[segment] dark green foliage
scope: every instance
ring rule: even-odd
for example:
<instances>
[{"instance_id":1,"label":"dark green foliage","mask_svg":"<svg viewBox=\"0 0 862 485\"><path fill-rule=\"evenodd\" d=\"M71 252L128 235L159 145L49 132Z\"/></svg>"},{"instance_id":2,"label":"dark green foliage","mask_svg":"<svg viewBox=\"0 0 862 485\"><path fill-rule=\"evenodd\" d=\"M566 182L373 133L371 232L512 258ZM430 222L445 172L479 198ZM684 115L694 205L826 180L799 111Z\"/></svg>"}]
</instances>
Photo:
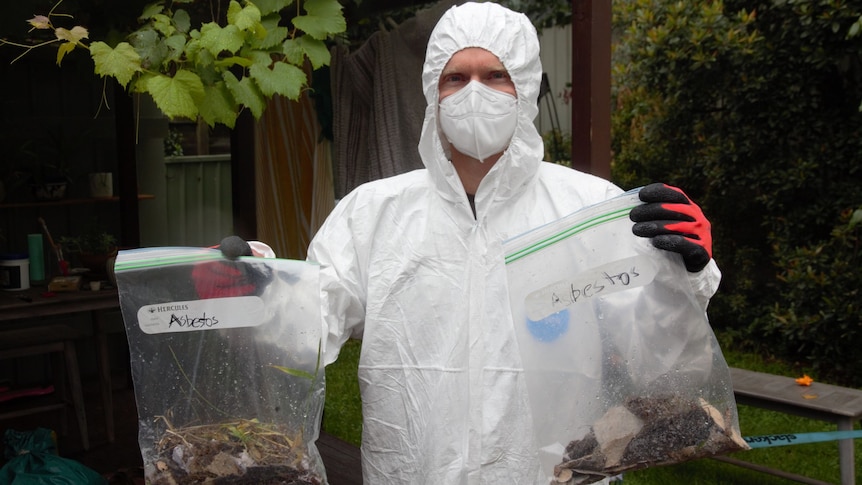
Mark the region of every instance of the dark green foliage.
<instances>
[{"instance_id":1,"label":"dark green foliage","mask_svg":"<svg viewBox=\"0 0 862 485\"><path fill-rule=\"evenodd\" d=\"M701 205L713 224L714 254L724 274L722 286L709 308L714 326L748 330L751 342L767 336L766 344L785 351L785 357L832 365L836 351L817 344L825 336L806 332L818 313L839 314L847 311L837 293L855 291L855 286L836 288L801 307L787 299L803 281L784 274L790 261L828 276L839 269L831 266L836 259L850 260L834 232L843 211L862 206L862 132L862 115L859 111L862 89L862 35L847 35L862 13L862 0L847 1L683 2L660 0L633 0L614 3L617 38L614 62L613 176L625 189L658 180L680 186ZM834 259L817 258L808 248L830 247ZM776 316L796 315L778 333ZM839 319L858 331L860 317ZM849 350L854 343L846 340L829 344ZM830 330L836 319L821 319Z\"/></svg>"},{"instance_id":2,"label":"dark green foliage","mask_svg":"<svg viewBox=\"0 0 862 485\"><path fill-rule=\"evenodd\" d=\"M542 134L545 150L544 160L566 166L571 168L572 139L571 134L567 132L562 132L557 129L553 129Z\"/></svg>"},{"instance_id":3,"label":"dark green foliage","mask_svg":"<svg viewBox=\"0 0 862 485\"><path fill-rule=\"evenodd\" d=\"M779 272L777 277L784 292L778 295L772 312L758 321L758 326L782 355L797 355L799 359L810 362L817 374L838 381L860 385L859 376L862 372L862 361L858 357L858 344L862 338L859 309L861 304L858 271L862 263L862 224L862 209L845 212L838 226L832 230L831 238L808 246L783 248L777 247Z\"/></svg>"},{"instance_id":4,"label":"dark green foliage","mask_svg":"<svg viewBox=\"0 0 862 485\"><path fill-rule=\"evenodd\" d=\"M524 13L531 21L539 32L546 28L561 25L571 24L573 4L570 0L498 0L499 3L515 11Z\"/></svg>"}]
</instances>

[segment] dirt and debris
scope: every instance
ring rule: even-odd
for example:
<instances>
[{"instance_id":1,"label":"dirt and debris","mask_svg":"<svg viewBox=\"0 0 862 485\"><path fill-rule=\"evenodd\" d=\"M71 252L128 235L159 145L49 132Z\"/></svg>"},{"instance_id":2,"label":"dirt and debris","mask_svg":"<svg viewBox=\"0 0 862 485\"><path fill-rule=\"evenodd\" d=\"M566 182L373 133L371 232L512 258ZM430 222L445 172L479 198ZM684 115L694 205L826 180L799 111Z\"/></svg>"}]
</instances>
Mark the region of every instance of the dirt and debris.
<instances>
[{"instance_id":1,"label":"dirt and debris","mask_svg":"<svg viewBox=\"0 0 862 485\"><path fill-rule=\"evenodd\" d=\"M677 463L693 459L748 449L747 445L730 421L730 416L722 413L703 399L693 401L674 396L630 397L622 405L611 408L593 425L587 435L568 444L562 462L554 467L554 482L575 485L589 484L626 471L661 465Z\"/></svg>"},{"instance_id":2,"label":"dirt and debris","mask_svg":"<svg viewBox=\"0 0 862 485\"><path fill-rule=\"evenodd\" d=\"M277 425L265 424L252 419L174 429L163 416L168 428L157 445L152 475L147 477L147 482L156 485L225 484L242 485L320 485L322 480L311 470L305 452L306 448L301 439L291 437Z\"/></svg>"}]
</instances>

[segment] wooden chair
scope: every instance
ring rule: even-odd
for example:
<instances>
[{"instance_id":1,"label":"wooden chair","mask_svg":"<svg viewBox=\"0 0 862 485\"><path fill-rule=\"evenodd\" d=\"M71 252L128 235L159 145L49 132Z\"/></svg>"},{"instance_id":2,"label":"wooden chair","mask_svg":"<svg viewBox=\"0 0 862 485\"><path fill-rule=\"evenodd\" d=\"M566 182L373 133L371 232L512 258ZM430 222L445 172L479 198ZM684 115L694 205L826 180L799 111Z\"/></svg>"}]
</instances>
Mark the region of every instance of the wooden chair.
<instances>
[{"instance_id":1,"label":"wooden chair","mask_svg":"<svg viewBox=\"0 0 862 485\"><path fill-rule=\"evenodd\" d=\"M66 411L66 406L70 404L75 413L83 448L89 450L89 440L83 394L75 344L75 340L83 336L81 332L68 325L57 324L5 330L0 330L0 360L43 355L50 355L54 364L55 392L52 399L29 402L24 406L14 401L0 404L0 420L7 420L57 410L63 413L63 435L67 432L68 423ZM71 403L66 399L70 393ZM68 380L68 393L65 387Z\"/></svg>"},{"instance_id":2,"label":"wooden chair","mask_svg":"<svg viewBox=\"0 0 862 485\"><path fill-rule=\"evenodd\" d=\"M114 416L112 366L110 360L110 353L109 334L121 334L125 337L125 328L121 317L117 319L105 318L103 312L93 311L94 330L96 339L101 393L108 443L115 443L115 421Z\"/></svg>"}]
</instances>

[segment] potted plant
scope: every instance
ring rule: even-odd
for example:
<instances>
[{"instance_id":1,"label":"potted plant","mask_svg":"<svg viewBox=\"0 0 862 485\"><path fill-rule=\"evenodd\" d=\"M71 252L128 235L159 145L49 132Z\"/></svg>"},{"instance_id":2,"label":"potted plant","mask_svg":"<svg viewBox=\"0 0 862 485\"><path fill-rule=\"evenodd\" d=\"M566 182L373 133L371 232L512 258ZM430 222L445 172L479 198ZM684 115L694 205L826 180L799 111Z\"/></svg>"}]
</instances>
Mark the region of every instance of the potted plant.
<instances>
[{"instance_id":1,"label":"potted plant","mask_svg":"<svg viewBox=\"0 0 862 485\"><path fill-rule=\"evenodd\" d=\"M63 158L56 161L42 160L34 163L30 171L30 184L32 191L33 197L38 200L53 200L65 198L67 191L67 187L71 180L69 167Z\"/></svg>"},{"instance_id":2,"label":"potted plant","mask_svg":"<svg viewBox=\"0 0 862 485\"><path fill-rule=\"evenodd\" d=\"M67 236L61 237L59 243L66 253L75 255L81 266L88 269L94 276L108 276L112 270L107 267L109 261L116 257L118 248L116 236L96 227L89 230L76 236Z\"/></svg>"}]
</instances>

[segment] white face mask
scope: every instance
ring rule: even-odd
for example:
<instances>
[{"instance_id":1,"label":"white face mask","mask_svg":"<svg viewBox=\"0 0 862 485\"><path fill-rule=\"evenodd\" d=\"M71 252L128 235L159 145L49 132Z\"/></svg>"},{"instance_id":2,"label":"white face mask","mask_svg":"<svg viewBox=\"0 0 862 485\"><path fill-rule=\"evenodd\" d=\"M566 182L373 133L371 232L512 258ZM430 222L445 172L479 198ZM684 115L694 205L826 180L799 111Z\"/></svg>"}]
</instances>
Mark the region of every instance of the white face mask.
<instances>
[{"instance_id":1,"label":"white face mask","mask_svg":"<svg viewBox=\"0 0 862 485\"><path fill-rule=\"evenodd\" d=\"M514 133L517 122L517 100L515 96L489 87L477 81L472 81L466 86L442 100L439 104L439 118L441 130L450 143L460 152L483 162L486 158L504 151L508 146Z\"/></svg>"}]
</instances>

